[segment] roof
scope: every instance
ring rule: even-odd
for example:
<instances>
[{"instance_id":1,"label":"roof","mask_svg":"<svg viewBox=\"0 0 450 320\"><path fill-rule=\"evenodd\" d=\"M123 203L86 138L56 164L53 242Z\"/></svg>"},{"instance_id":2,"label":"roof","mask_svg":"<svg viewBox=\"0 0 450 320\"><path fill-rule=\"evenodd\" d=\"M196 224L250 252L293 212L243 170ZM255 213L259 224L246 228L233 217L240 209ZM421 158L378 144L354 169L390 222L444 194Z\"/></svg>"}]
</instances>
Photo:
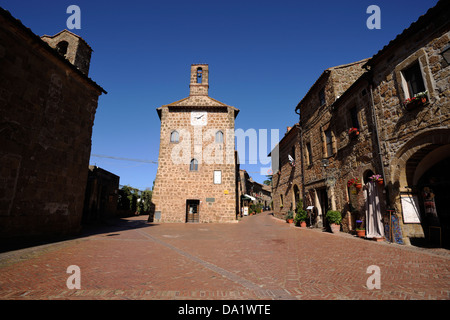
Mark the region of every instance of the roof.
<instances>
[{"instance_id":1,"label":"roof","mask_svg":"<svg viewBox=\"0 0 450 320\"><path fill-rule=\"evenodd\" d=\"M449 23L450 19L450 1L446 0L440 0L435 6L431 8L423 15L419 17L417 21L413 22L409 27L403 30L403 32L398 35L380 50L371 58L368 61L363 67L371 66L388 50L392 48L400 43L408 37L418 32L430 23L436 21L436 16L443 15L443 20Z\"/></svg>"},{"instance_id":2,"label":"roof","mask_svg":"<svg viewBox=\"0 0 450 320\"><path fill-rule=\"evenodd\" d=\"M37 35L33 33L31 29L26 27L19 19L14 18L10 12L0 7L0 16L4 17L5 19L9 21L19 29L21 30L33 40L37 43L48 52L55 57L64 63L71 69L90 84L101 92L107 94L105 90L90 78L87 76L71 63L61 55L54 49Z\"/></svg>"},{"instance_id":3,"label":"roof","mask_svg":"<svg viewBox=\"0 0 450 320\"><path fill-rule=\"evenodd\" d=\"M288 130L280 141L268 155L268 157L270 157L272 152L281 145L284 141L291 133L297 131L299 127L299 123L296 123Z\"/></svg>"},{"instance_id":4,"label":"roof","mask_svg":"<svg viewBox=\"0 0 450 320\"><path fill-rule=\"evenodd\" d=\"M85 40L80 36L66 29L63 30L52 36L48 35L44 35L40 37L43 38L55 38L59 36L60 34L64 33L68 33L73 36L78 37L76 38L80 39L92 52L93 50Z\"/></svg>"},{"instance_id":5,"label":"roof","mask_svg":"<svg viewBox=\"0 0 450 320\"><path fill-rule=\"evenodd\" d=\"M194 108L203 107L208 108L232 108L235 112L235 118L239 112L239 109L225 104L208 96L204 95L193 95L166 105L162 106L156 109L160 118L161 116L161 109L164 107L171 107Z\"/></svg>"},{"instance_id":6,"label":"roof","mask_svg":"<svg viewBox=\"0 0 450 320\"><path fill-rule=\"evenodd\" d=\"M328 75L334 70L346 68L363 62L369 60L369 58L367 58L362 60L346 64L335 66L336 67L331 67L323 71L321 75L319 77L310 88L303 98L302 99L298 104L295 110L298 110L305 99L310 95L313 88L315 88L318 83L320 83L323 78Z\"/></svg>"}]
</instances>

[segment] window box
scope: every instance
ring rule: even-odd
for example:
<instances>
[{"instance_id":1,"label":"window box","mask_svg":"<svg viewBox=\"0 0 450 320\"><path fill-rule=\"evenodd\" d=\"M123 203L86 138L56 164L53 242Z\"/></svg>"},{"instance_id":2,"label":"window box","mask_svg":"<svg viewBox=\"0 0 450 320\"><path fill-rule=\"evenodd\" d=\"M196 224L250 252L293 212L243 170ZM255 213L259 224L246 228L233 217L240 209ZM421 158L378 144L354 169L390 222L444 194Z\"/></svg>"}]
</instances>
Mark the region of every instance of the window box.
<instances>
[{"instance_id":1,"label":"window box","mask_svg":"<svg viewBox=\"0 0 450 320\"><path fill-rule=\"evenodd\" d=\"M351 139L352 138L356 138L360 133L358 129L359 128L350 128L348 132L348 133Z\"/></svg>"},{"instance_id":2,"label":"window box","mask_svg":"<svg viewBox=\"0 0 450 320\"><path fill-rule=\"evenodd\" d=\"M426 91L424 92L419 93L415 95L414 96L414 97L406 99L403 103L404 106L406 110L412 110L425 105L429 102L428 97L428 92Z\"/></svg>"}]
</instances>

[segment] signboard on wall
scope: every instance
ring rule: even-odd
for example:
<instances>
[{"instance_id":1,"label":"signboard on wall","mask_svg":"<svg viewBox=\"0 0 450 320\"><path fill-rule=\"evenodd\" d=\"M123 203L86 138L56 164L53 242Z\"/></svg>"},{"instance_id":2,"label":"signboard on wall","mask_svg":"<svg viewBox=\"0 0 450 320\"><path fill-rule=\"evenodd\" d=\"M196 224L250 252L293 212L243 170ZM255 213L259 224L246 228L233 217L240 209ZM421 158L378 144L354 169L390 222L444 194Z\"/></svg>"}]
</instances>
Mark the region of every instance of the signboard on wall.
<instances>
[{"instance_id":1,"label":"signboard on wall","mask_svg":"<svg viewBox=\"0 0 450 320\"><path fill-rule=\"evenodd\" d=\"M408 223L419 224L421 223L420 218L419 204L418 197L417 195L409 194L402 194L401 196L401 200L403 219L403 223Z\"/></svg>"}]
</instances>

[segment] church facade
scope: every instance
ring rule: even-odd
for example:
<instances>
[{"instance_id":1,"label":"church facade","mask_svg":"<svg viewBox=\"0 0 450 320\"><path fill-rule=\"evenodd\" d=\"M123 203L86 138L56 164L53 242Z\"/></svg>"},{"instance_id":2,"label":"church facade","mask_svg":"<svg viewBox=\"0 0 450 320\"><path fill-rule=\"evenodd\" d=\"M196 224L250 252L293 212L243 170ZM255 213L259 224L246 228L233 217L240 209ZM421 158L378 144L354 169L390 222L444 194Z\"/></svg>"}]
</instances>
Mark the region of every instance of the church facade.
<instances>
[{"instance_id":1,"label":"church facade","mask_svg":"<svg viewBox=\"0 0 450 320\"><path fill-rule=\"evenodd\" d=\"M188 97L170 104L161 106L157 111L161 121L158 168L153 191L152 201L154 205L153 222L199 223L218 222L236 222L238 210L237 183L238 168L234 137L235 119L240 110L209 97L209 66L205 64L192 64L190 75L190 93Z\"/></svg>"}]
</instances>

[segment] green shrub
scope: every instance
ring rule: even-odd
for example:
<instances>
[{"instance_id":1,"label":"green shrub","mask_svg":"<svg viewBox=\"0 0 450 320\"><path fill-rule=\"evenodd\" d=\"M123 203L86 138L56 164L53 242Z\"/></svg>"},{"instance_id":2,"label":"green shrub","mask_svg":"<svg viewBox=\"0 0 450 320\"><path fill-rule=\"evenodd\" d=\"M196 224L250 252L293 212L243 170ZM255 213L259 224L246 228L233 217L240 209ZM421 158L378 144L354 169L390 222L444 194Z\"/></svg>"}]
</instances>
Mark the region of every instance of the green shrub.
<instances>
[{"instance_id":1,"label":"green shrub","mask_svg":"<svg viewBox=\"0 0 450 320\"><path fill-rule=\"evenodd\" d=\"M288 211L286 218L287 219L293 219L293 213L294 215L293 211Z\"/></svg>"},{"instance_id":2,"label":"green shrub","mask_svg":"<svg viewBox=\"0 0 450 320\"><path fill-rule=\"evenodd\" d=\"M296 223L301 222L302 222L306 221L307 217L307 213L306 211L302 209L298 209L296 214L294 220Z\"/></svg>"},{"instance_id":3,"label":"green shrub","mask_svg":"<svg viewBox=\"0 0 450 320\"><path fill-rule=\"evenodd\" d=\"M296 205L296 215L294 219L296 223L306 221L307 217L307 213L303 208L303 202L300 198Z\"/></svg>"},{"instance_id":4,"label":"green shrub","mask_svg":"<svg viewBox=\"0 0 450 320\"><path fill-rule=\"evenodd\" d=\"M341 213L338 211L329 210L326 214L326 218L330 224L337 224L339 225L341 223L342 219Z\"/></svg>"}]
</instances>

